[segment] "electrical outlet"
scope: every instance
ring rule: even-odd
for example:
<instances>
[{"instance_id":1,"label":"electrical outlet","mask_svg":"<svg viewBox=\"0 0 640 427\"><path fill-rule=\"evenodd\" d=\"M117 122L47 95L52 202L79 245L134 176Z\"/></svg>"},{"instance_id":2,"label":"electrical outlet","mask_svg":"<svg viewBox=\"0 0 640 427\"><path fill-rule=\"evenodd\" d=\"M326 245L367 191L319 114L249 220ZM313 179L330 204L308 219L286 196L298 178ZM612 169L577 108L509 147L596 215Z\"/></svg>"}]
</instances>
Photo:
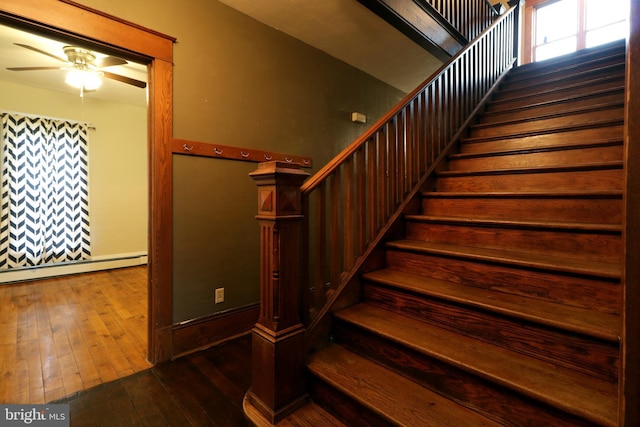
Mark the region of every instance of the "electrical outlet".
<instances>
[{"instance_id":1,"label":"electrical outlet","mask_svg":"<svg viewBox=\"0 0 640 427\"><path fill-rule=\"evenodd\" d=\"M223 303L224 301L224 288L217 288L215 291L215 302L216 304Z\"/></svg>"}]
</instances>

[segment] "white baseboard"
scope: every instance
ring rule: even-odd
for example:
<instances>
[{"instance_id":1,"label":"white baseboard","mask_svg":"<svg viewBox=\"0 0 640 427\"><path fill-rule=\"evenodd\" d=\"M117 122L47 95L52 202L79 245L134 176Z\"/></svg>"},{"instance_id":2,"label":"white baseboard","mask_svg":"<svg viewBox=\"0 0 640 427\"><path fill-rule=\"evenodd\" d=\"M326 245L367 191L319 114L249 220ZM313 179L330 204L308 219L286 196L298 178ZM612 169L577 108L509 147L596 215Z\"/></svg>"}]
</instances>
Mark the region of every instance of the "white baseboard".
<instances>
[{"instance_id":1,"label":"white baseboard","mask_svg":"<svg viewBox=\"0 0 640 427\"><path fill-rule=\"evenodd\" d=\"M138 253L129 253L95 257L90 260L84 261L66 263L48 266L44 266L30 267L0 271L0 284L32 280L82 273L134 266L147 264L148 258L146 251Z\"/></svg>"}]
</instances>

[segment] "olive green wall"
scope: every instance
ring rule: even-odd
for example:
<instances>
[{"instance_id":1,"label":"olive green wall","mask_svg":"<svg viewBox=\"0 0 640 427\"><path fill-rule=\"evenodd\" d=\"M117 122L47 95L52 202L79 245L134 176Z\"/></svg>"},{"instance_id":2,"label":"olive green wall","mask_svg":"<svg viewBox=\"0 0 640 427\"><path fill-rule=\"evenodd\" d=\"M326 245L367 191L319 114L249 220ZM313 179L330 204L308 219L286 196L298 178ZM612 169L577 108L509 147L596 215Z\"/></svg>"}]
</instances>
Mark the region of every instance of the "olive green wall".
<instances>
[{"instance_id":1,"label":"olive green wall","mask_svg":"<svg viewBox=\"0 0 640 427\"><path fill-rule=\"evenodd\" d=\"M351 111L367 114L370 123L394 106L404 94L376 79L322 52L212 0L133 2L129 0L80 0L83 4L177 38L174 48L174 137L312 157L316 171L366 129L367 125L355 124L350 121ZM173 195L174 211L174 322L180 322L256 302L258 298L258 227L254 217L256 210L256 189L248 175L257 165L243 162L174 155ZM225 287L225 304L216 304L212 301L216 287Z\"/></svg>"}]
</instances>

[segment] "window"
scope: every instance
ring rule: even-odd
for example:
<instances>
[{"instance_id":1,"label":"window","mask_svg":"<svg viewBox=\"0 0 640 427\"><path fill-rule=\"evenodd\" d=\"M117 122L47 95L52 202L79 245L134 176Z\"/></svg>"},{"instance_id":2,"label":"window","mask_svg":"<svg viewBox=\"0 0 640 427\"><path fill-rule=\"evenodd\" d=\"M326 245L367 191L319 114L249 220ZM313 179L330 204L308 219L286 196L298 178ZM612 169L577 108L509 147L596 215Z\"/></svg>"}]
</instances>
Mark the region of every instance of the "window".
<instances>
[{"instance_id":1,"label":"window","mask_svg":"<svg viewBox=\"0 0 640 427\"><path fill-rule=\"evenodd\" d=\"M0 217L0 269L5 269L88 259L90 255L89 222L87 124L27 116L18 114L1 113Z\"/></svg>"},{"instance_id":2,"label":"window","mask_svg":"<svg viewBox=\"0 0 640 427\"><path fill-rule=\"evenodd\" d=\"M526 54L525 62L538 61L625 38L628 32L629 0L553 0L549 1L533 0L527 6L526 13L527 17Z\"/></svg>"}]
</instances>

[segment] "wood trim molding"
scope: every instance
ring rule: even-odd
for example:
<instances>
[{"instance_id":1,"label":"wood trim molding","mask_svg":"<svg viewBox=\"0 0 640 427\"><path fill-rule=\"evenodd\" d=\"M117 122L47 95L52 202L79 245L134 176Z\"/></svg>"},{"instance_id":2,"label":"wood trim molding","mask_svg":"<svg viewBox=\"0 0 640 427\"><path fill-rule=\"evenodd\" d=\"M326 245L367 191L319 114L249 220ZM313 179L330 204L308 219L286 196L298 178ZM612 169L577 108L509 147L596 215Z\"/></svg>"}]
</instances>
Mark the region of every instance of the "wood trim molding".
<instances>
[{"instance_id":1,"label":"wood trim molding","mask_svg":"<svg viewBox=\"0 0 640 427\"><path fill-rule=\"evenodd\" d=\"M148 117L150 155L149 160L150 186L149 253L149 360L153 363L169 360L173 352L172 339L172 208L171 200L172 188L171 144L173 129L173 90L172 67L174 38L147 29L67 0L18 0L0 2L0 21L31 31L64 38L106 48L113 52L121 52L123 58L135 57L139 61L148 63L149 73L149 94Z\"/></svg>"},{"instance_id":2,"label":"wood trim molding","mask_svg":"<svg viewBox=\"0 0 640 427\"><path fill-rule=\"evenodd\" d=\"M203 156L208 157L244 161L257 162L280 161L290 163L295 163L307 168L312 167L312 159L309 157L305 157L280 153L266 151L250 148L246 148L216 144L178 139L173 139L173 153L177 154Z\"/></svg>"},{"instance_id":3,"label":"wood trim molding","mask_svg":"<svg viewBox=\"0 0 640 427\"><path fill-rule=\"evenodd\" d=\"M219 313L214 314L175 325L172 330L174 347L174 358L198 351L234 337L248 334L258 320L259 312L259 303L253 304Z\"/></svg>"},{"instance_id":4,"label":"wood trim molding","mask_svg":"<svg viewBox=\"0 0 640 427\"><path fill-rule=\"evenodd\" d=\"M620 403L619 426L640 426L640 360L638 356L640 349L640 250L638 243L640 239L640 118L638 114L640 110L640 2L632 1L630 11L630 32L627 45L627 58L625 108L625 164L624 225L623 229L624 243L623 299L623 329L621 347Z\"/></svg>"},{"instance_id":5,"label":"wood trim molding","mask_svg":"<svg viewBox=\"0 0 640 427\"><path fill-rule=\"evenodd\" d=\"M68 0L19 0L21 1L5 2L0 6L0 10L8 15L12 15L15 21L19 21L36 29L40 29L51 34L55 33L82 40L92 41L97 44L122 48L147 57L165 61L172 63L173 42L175 38L159 33Z\"/></svg>"}]
</instances>

